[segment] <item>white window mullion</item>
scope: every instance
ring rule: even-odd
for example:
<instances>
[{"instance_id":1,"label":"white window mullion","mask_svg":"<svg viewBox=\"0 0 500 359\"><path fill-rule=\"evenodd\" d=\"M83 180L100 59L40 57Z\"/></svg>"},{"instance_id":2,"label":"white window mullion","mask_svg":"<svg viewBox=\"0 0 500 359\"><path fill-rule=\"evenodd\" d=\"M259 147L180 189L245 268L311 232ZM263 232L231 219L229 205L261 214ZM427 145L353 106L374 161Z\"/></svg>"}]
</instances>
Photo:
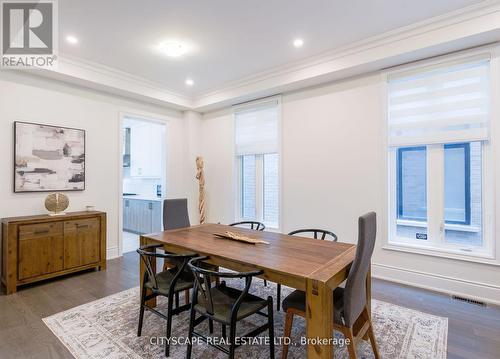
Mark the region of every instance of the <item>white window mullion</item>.
<instances>
[{"instance_id":1,"label":"white window mullion","mask_svg":"<svg viewBox=\"0 0 500 359\"><path fill-rule=\"evenodd\" d=\"M441 246L444 241L444 156L443 145L431 145L427 147L427 207L428 237L428 241L434 245Z\"/></svg>"},{"instance_id":2,"label":"white window mullion","mask_svg":"<svg viewBox=\"0 0 500 359\"><path fill-rule=\"evenodd\" d=\"M263 155L256 155L256 197L255 201L256 205L256 220L263 222L263 194L264 180L263 159Z\"/></svg>"}]
</instances>

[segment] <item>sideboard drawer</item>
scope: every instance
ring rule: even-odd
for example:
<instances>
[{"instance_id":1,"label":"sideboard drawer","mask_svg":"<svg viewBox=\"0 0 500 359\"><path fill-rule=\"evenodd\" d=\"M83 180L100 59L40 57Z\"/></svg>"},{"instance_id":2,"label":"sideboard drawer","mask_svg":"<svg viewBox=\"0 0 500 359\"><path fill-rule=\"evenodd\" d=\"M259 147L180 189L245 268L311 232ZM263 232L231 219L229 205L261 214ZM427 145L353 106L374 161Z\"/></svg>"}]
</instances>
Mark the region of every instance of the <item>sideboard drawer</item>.
<instances>
[{"instance_id":1,"label":"sideboard drawer","mask_svg":"<svg viewBox=\"0 0 500 359\"><path fill-rule=\"evenodd\" d=\"M61 222L55 222L53 223L40 223L27 225L23 225L19 226L19 240L29 240L39 238L44 238L48 236L55 235L63 235L63 227Z\"/></svg>"}]
</instances>

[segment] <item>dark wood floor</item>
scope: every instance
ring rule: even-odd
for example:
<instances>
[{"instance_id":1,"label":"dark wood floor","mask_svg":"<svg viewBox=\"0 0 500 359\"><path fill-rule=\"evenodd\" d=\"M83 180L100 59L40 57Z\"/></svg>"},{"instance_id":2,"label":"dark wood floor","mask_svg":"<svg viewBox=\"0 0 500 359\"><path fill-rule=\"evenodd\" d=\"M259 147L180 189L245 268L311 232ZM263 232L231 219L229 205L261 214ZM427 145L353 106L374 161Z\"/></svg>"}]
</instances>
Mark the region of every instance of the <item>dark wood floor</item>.
<instances>
[{"instance_id":1,"label":"dark wood floor","mask_svg":"<svg viewBox=\"0 0 500 359\"><path fill-rule=\"evenodd\" d=\"M107 270L100 272L92 271L42 283L26 287L15 294L10 296L0 295L0 359L21 358L72 358L72 356L44 324L41 319L53 314L138 285L138 259L136 253L130 253L121 258L109 261ZM448 359L458 358L477 359L500 358L500 307L484 307L453 301L447 296L423 290L374 279L372 289L374 298L437 315L449 317Z\"/></svg>"}]
</instances>

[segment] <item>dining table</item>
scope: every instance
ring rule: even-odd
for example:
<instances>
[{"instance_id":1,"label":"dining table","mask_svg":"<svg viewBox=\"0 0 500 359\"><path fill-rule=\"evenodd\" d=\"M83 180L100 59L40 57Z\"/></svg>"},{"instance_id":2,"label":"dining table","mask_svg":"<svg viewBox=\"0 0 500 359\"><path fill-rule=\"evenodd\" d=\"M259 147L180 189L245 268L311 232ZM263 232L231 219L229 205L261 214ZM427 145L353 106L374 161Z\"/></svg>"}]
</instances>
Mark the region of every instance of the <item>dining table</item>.
<instances>
[{"instance_id":1,"label":"dining table","mask_svg":"<svg viewBox=\"0 0 500 359\"><path fill-rule=\"evenodd\" d=\"M347 279L349 269L355 257L356 248L354 244L329 241L289 235L268 231L260 231L217 224L203 224L194 226L139 236L141 246L152 244L162 244L165 251L173 253L193 253L209 257L207 262L214 265L236 271L262 270L261 278L306 292L306 334L307 358L333 358L335 347L333 324L333 290ZM224 234L229 231L267 242L263 243L253 244L222 238L217 235ZM367 302L370 303L370 275L367 275ZM140 268L141 288L144 275L146 269L141 260ZM157 306L154 298L147 303L151 306ZM156 270L156 262L152 267Z\"/></svg>"}]
</instances>

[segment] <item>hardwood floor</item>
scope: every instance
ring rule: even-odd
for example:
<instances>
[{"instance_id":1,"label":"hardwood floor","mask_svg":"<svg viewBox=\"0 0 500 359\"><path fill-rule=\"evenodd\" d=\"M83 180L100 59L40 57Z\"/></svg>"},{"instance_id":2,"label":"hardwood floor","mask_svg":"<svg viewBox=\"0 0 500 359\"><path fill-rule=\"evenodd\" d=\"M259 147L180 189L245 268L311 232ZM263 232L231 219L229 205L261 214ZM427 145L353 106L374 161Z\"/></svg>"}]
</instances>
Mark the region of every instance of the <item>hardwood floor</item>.
<instances>
[{"instance_id":1,"label":"hardwood floor","mask_svg":"<svg viewBox=\"0 0 500 359\"><path fill-rule=\"evenodd\" d=\"M73 275L29 286L10 296L0 295L0 359L21 358L73 358L69 352L42 322L42 318L56 313L135 286L139 285L138 258L135 253L128 253L124 257L108 261L107 271L91 271ZM462 358L473 359L499 358L500 354L500 307L482 307L451 300L448 296L428 291L374 279L372 283L373 298L414 309L449 318L448 359Z\"/></svg>"}]
</instances>

